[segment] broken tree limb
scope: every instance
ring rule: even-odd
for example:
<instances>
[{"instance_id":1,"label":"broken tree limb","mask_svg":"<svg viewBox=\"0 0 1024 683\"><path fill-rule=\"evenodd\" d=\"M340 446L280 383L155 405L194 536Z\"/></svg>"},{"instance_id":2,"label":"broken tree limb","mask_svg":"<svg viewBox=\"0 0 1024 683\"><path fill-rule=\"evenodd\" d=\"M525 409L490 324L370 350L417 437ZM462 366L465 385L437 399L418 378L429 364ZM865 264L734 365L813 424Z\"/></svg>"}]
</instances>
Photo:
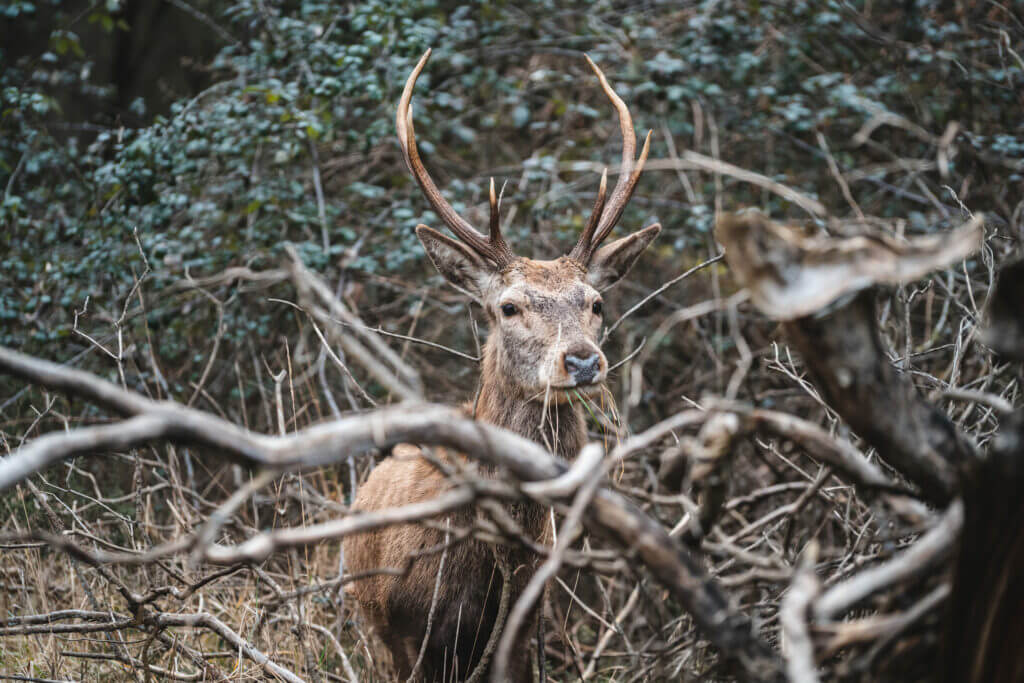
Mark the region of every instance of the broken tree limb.
<instances>
[{"instance_id":1,"label":"broken tree limb","mask_svg":"<svg viewBox=\"0 0 1024 683\"><path fill-rule=\"evenodd\" d=\"M899 284L911 281L968 257L980 247L984 238L983 219L980 214L948 234L921 236L902 242L881 234L839 238L817 235L809 236L801 229L773 222L760 212L749 211L739 214L727 214L718 221L715 230L716 239L726 248L726 259L735 275L750 290L752 302L766 315L780 321L791 320L817 312L844 295L859 291L877 284Z\"/></svg>"},{"instance_id":2,"label":"broken tree limb","mask_svg":"<svg viewBox=\"0 0 1024 683\"><path fill-rule=\"evenodd\" d=\"M945 414L920 397L907 376L900 373L886 356L878 329L872 285L905 283L971 255L983 242L983 224L980 215L947 235L931 235L901 242L886 237L860 236L851 238L807 237L798 229L775 223L757 211L725 216L716 224L716 237L726 248L726 259L740 283L749 289L752 301L764 314L784 322L788 340L797 348L824 400L861 436L879 451L880 456L920 489L923 497L936 505L947 505L957 491L959 466L974 455L974 449Z\"/></svg>"}]
</instances>

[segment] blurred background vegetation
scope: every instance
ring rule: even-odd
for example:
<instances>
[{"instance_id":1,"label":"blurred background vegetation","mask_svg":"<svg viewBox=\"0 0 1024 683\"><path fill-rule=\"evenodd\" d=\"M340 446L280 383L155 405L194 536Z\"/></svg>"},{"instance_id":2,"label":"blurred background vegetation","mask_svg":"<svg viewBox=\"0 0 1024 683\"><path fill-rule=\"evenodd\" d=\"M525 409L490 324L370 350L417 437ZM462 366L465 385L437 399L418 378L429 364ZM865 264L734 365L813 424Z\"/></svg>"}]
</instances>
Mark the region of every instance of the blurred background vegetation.
<instances>
[{"instance_id":1,"label":"blurred background vegetation","mask_svg":"<svg viewBox=\"0 0 1024 683\"><path fill-rule=\"evenodd\" d=\"M394 135L394 103L411 66L429 45L436 51L415 95L419 135L430 167L457 208L482 218L488 176L508 182L504 205L512 240L525 255L552 258L572 242L591 206L601 164L617 164L619 141L612 112L581 58L586 51L603 67L633 111L638 130L654 129L652 161L689 148L758 172L817 197L838 215L851 214L816 136L821 133L864 212L907 220L906 231L942 230L969 209L986 212L1008 238L1020 234L1024 162L1024 17L1016 3L914 0L851 2L762 2L758 1L558 3L331 2L250 0L13 0L0 10L0 278L0 343L63 361L76 358L93 369L102 364L73 325L108 346L120 330L131 343L136 385L152 382L151 355L160 365L162 390L177 398L192 392L223 313L224 344L207 390L217 402L238 391L230 361L249 346L264 354L277 347L294 311L268 300L267 284L228 278L214 288L222 307L186 282L216 275L235 265L257 270L277 267L285 241L296 244L310 266L341 283L366 321L405 331L415 314L445 323L435 329L460 349L472 346L462 300L446 291L427 297L423 283L438 283L411 231L419 221L440 227L403 166ZM658 218L667 229L654 256L648 257L634 294L713 253L709 232L715 210L755 204L778 217L803 215L776 196L726 178L665 167L648 171L622 224L624 230ZM955 154L943 169L936 162L936 144L954 123ZM145 271L143 296L132 288ZM669 300L686 298L683 286Z\"/></svg>"},{"instance_id":2,"label":"blurred background vegetation","mask_svg":"<svg viewBox=\"0 0 1024 683\"><path fill-rule=\"evenodd\" d=\"M476 353L473 311L465 297L442 284L412 233L417 222L442 228L405 168L394 133L394 109L405 78L427 46L435 50L414 97L420 151L451 203L479 225L486 225L488 177L507 183L503 207L508 239L523 255L551 259L571 247L593 204L602 166L618 164L620 141L614 113L582 58L589 53L631 108L638 131L654 130L650 162L619 231L660 220L665 231L630 279L607 297L609 323L663 283L720 252L710 233L716 212L751 206L823 229L920 233L945 231L973 212L986 212L989 240L984 256L921 286L882 297L882 325L887 341L939 377L997 392L1014 383L1003 376L992 384L990 352L971 341L968 305L989 280L992 265L1024 239L1024 8L1009 0L638 1L480 3L286 0L5 0L0 15L0 344L91 371L150 395L189 403L260 431L275 432L273 374L289 368L285 394L288 431L328 418L338 410L370 405L325 356L281 267L289 242L366 323ZM643 393L619 404L624 427L639 429L708 393L723 394L745 341L756 360L737 398L825 421L826 413L795 381L798 365L774 348L774 327L745 307L733 321L723 312L696 318L668 334L652 334L675 310L733 291L727 274L717 263L664 292L626 319L605 345L614 364L646 340ZM100 420L100 412L71 400L42 420L38 407L55 405L22 383L0 378L0 438L9 449L35 430ZM423 375L431 400L471 397L478 366L445 350L388 339ZM166 470L123 456L68 465L67 486L91 491L85 479L97 472L108 496L159 484ZM685 164L687 150L748 169L817 199L840 221L824 222L760 187ZM239 478L202 465L182 449L187 478L212 501L227 496ZM89 512L107 523L108 541L138 548L130 495L109 509ZM754 452L737 472L736 492L790 476ZM340 501L350 495L357 471L313 476L317 489ZM11 525L30 524L40 512L13 493L2 501ZM311 577L338 570L334 545L303 564ZM654 480L651 462L639 459L627 477L637 495ZM354 366L354 376L379 403L388 393ZM772 611L756 590L743 597L761 617ZM627 395L629 372L612 378L615 396ZM656 599L640 632L666 615ZM224 595L225 605L253 592L248 584ZM281 516L282 523L306 522L305 510ZM983 442L993 433L983 421L971 435ZM935 379L918 372L914 381L937 392ZM197 494L193 509L208 512L214 504ZM573 636L592 641L584 618ZM703 655L685 665L698 671L708 663ZM317 596L329 622L334 605ZM817 533L817 517L798 536ZM201 524L200 512L177 525ZM39 550L39 572L52 566Z\"/></svg>"}]
</instances>

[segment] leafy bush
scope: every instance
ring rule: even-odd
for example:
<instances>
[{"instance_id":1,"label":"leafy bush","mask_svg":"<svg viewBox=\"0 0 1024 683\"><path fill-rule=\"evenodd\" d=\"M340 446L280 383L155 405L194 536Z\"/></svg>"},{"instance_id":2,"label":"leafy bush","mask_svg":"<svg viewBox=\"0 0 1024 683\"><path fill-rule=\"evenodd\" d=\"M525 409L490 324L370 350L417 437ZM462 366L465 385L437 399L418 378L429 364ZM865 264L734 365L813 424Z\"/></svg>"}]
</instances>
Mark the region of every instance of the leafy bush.
<instances>
[{"instance_id":1,"label":"leafy bush","mask_svg":"<svg viewBox=\"0 0 1024 683\"><path fill-rule=\"evenodd\" d=\"M1012 228L1024 140L1020 111L1020 22L1001 5L962 11L939 2L871 3L872 21L847 2L718 2L575 5L548 0L526 3L360 2L340 10L333 2L205 2L175 16L179 26L205 32L214 58L196 66L210 84L164 108L103 81L87 33L114 38L141 28L126 23L127 9L111 0L83 15L73 3L45 0L8 4L3 27L41 38L0 62L0 186L6 188L0 208L0 263L6 284L0 293L0 343L67 358L88 345L70 329L89 297L94 311L79 321L106 334L139 275L148 271L146 312L133 300L125 323L140 340L145 322L156 335L156 356L174 364L180 387L198 378L203 365L190 360L195 341L211 337L219 313L174 285L240 264L256 270L276 267L284 242L295 243L310 265L337 280L343 263L348 276L367 281L416 271L418 278L432 277L411 230L418 222L437 224L405 170L393 138L393 107L407 73L428 45L437 50L418 87L416 114L424 152L457 209L481 218L488 173L511 180L504 206L518 209L510 234L525 250L548 256L573 240L588 211L597 175L567 170L566 163L587 160L615 163L618 143L610 109L579 56L586 50L603 66L631 106L638 129L655 129L653 158L669 158L666 131L678 148L696 147L818 197L840 214L848 210L815 135L823 134L841 170L859 170L855 188L865 209L882 216L918 215L914 229L932 229L955 220L962 212L947 186L971 193L960 198ZM707 247L715 197L728 206L761 205L777 215L798 212L776 196L730 181L722 192L711 174L689 174L693 197L669 173L649 171L623 223L632 227L657 216L667 227L659 272L673 273ZM222 290L230 348L251 334L262 340L290 313L242 292L236 282ZM953 121L961 126L945 178L933 168L894 185L887 179L898 159L934 160L936 142ZM76 119L69 109L86 100L97 104L91 115ZM861 144L851 142L862 126L886 121ZM394 293L372 287L373 300L384 304ZM313 168L318 167L324 202L318 201ZM185 321L181 316L183 298L196 303Z\"/></svg>"}]
</instances>

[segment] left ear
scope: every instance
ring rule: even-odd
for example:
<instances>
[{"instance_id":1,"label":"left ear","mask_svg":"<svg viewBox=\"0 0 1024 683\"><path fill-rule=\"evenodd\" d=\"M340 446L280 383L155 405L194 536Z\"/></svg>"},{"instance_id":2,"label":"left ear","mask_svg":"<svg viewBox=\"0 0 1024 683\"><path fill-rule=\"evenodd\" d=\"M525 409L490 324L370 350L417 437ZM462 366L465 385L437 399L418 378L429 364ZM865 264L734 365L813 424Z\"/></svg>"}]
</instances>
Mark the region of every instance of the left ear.
<instances>
[{"instance_id":1,"label":"left ear","mask_svg":"<svg viewBox=\"0 0 1024 683\"><path fill-rule=\"evenodd\" d=\"M590 284L598 290L606 289L617 282L626 275L641 254L661 231L661 225L656 223L639 231L601 247L594 255L588 268L587 277Z\"/></svg>"}]
</instances>

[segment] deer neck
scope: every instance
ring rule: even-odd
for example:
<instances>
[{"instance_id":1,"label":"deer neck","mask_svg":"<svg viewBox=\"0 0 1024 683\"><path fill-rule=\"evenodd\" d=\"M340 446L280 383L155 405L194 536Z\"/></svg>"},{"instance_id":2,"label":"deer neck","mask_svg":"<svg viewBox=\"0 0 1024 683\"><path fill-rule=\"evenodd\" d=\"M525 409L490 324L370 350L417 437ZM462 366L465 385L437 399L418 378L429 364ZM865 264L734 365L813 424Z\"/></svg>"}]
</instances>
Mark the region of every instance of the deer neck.
<instances>
[{"instance_id":1,"label":"deer neck","mask_svg":"<svg viewBox=\"0 0 1024 683\"><path fill-rule=\"evenodd\" d=\"M578 402L557 404L551 400L546 406L543 400L532 400L505 378L497 369L496 354L489 340L484 349L480 390L474 406L476 419L500 426L538 443L562 458L573 460L586 441L585 422L582 407Z\"/></svg>"}]
</instances>

